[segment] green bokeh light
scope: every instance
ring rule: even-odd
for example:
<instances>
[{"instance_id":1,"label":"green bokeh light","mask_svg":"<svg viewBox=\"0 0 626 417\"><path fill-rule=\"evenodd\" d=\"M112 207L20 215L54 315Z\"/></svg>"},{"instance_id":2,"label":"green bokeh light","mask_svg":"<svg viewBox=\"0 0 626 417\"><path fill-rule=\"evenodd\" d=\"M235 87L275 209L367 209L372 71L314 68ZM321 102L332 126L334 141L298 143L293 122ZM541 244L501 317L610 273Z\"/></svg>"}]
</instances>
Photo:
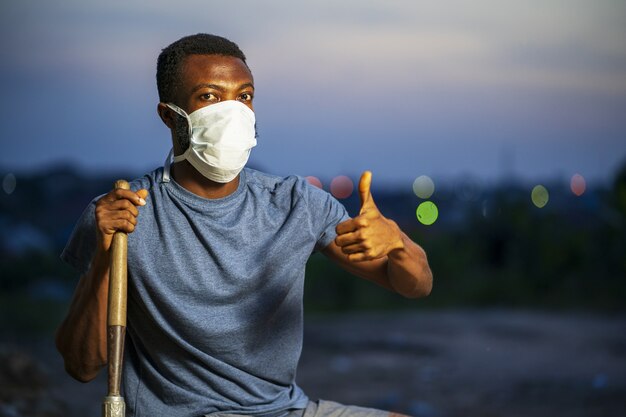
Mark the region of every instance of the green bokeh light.
<instances>
[{"instance_id":1,"label":"green bokeh light","mask_svg":"<svg viewBox=\"0 0 626 417\"><path fill-rule=\"evenodd\" d=\"M534 205L539 208L543 208L547 204L549 200L549 194L547 189L542 185L538 185L533 188L531 195L531 199Z\"/></svg>"},{"instance_id":2,"label":"green bokeh light","mask_svg":"<svg viewBox=\"0 0 626 417\"><path fill-rule=\"evenodd\" d=\"M431 225L437 220L438 216L438 208L433 202L429 201L425 201L420 204L419 205L416 211L416 215L419 222L425 225Z\"/></svg>"}]
</instances>

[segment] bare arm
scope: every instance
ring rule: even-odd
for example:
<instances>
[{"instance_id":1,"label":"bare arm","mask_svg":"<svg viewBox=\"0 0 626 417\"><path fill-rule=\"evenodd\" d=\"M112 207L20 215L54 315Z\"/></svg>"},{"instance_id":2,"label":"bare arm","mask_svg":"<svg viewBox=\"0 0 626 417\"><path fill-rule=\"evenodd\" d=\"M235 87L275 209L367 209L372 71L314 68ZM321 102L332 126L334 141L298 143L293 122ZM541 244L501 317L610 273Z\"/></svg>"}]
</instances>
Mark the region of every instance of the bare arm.
<instances>
[{"instance_id":1,"label":"bare arm","mask_svg":"<svg viewBox=\"0 0 626 417\"><path fill-rule=\"evenodd\" d=\"M83 382L87 382L95 378L100 369L106 364L107 351L106 344L106 327L107 313L109 261L108 254L99 252L94 256L90 270L81 277L73 296L68 314L57 331L56 336L56 346L64 359L66 371L74 378Z\"/></svg>"},{"instance_id":2,"label":"bare arm","mask_svg":"<svg viewBox=\"0 0 626 417\"><path fill-rule=\"evenodd\" d=\"M134 230L139 212L136 206L145 205L145 198L148 193L146 189L135 192L123 190L114 190L101 198L96 205L97 248L92 260L89 271L81 277L73 296L68 313L56 333L56 346L64 359L66 371L77 380L84 382L94 379L107 360L106 331L110 253L112 236L117 230L130 233Z\"/></svg>"},{"instance_id":3,"label":"bare arm","mask_svg":"<svg viewBox=\"0 0 626 417\"><path fill-rule=\"evenodd\" d=\"M370 193L371 173L365 171L359 184L362 205L359 215L338 225L336 229L338 235L333 243L324 249L323 253L353 274L377 283L406 297L415 298L427 296L432 288L432 273L429 267L425 251L400 230L396 223L382 215L376 206Z\"/></svg>"}]
</instances>

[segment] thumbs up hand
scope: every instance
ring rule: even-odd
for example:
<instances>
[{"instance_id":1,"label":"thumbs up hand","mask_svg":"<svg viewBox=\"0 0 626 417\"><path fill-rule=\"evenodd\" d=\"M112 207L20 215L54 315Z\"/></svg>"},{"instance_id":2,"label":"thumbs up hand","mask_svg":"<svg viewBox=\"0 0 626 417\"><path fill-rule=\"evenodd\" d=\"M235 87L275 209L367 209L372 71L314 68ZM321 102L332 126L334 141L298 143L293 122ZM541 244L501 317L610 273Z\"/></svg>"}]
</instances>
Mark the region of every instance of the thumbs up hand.
<instances>
[{"instance_id":1,"label":"thumbs up hand","mask_svg":"<svg viewBox=\"0 0 626 417\"><path fill-rule=\"evenodd\" d=\"M377 208L370 191L372 176L371 171L365 171L360 178L359 187L359 193L361 201L361 207L358 216L341 223L336 228L337 235L335 242L347 256L349 260L358 262L372 260L384 257L394 250L404 248L401 231L395 222L384 217Z\"/></svg>"}]
</instances>

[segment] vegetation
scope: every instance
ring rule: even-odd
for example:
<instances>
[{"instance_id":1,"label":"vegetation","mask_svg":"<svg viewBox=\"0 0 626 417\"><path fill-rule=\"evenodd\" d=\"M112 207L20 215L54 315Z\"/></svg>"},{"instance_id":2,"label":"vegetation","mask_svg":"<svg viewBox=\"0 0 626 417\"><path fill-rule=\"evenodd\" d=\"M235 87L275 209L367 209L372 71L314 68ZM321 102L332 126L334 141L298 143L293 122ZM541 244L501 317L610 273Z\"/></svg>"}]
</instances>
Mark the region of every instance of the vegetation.
<instances>
[{"instance_id":1,"label":"vegetation","mask_svg":"<svg viewBox=\"0 0 626 417\"><path fill-rule=\"evenodd\" d=\"M421 200L407 192L373 191L382 212L395 219L412 238L426 249L435 278L433 293L424 300L408 300L349 275L318 254L312 256L307 267L305 305L308 311L329 312L369 309L401 309L459 307L527 307L547 309L590 309L607 311L624 310L626 296L626 164L609 187L589 189L580 198L573 195L565 184L550 185L550 203L542 209L532 206L529 189L512 183L468 194L444 187L436 191L433 200L439 207L441 217L431 226L420 225L415 218L415 209ZM48 328L63 315L77 278L72 269L62 263L58 256L82 210L94 196L106 192L115 177L84 179L71 170L64 168L40 174L18 177L15 191L9 194L0 190L0 226L4 229L0 246L0 329ZM354 196L344 202L353 215L358 208L358 199Z\"/></svg>"}]
</instances>

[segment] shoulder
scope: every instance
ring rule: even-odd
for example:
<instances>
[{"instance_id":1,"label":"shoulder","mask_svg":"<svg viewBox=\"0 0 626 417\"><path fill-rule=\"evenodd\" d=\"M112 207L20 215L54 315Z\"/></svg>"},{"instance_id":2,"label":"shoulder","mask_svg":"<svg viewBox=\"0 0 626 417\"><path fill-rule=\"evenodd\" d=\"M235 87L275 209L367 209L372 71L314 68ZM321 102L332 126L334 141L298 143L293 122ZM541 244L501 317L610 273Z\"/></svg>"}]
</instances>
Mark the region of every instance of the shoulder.
<instances>
[{"instance_id":1,"label":"shoulder","mask_svg":"<svg viewBox=\"0 0 626 417\"><path fill-rule=\"evenodd\" d=\"M252 191L257 191L266 192L277 195L282 194L287 194L301 197L310 185L305 178L296 175L292 175L284 177L266 173L249 168L244 168L246 177L246 186Z\"/></svg>"},{"instance_id":2,"label":"shoulder","mask_svg":"<svg viewBox=\"0 0 626 417\"><path fill-rule=\"evenodd\" d=\"M269 194L273 200L289 201L292 207L296 205L303 204L312 210L316 210L328 206L341 205L330 193L309 183L306 178L296 175L292 175L283 177L265 173L249 168L245 168L246 182L247 187L252 193Z\"/></svg>"},{"instance_id":3,"label":"shoulder","mask_svg":"<svg viewBox=\"0 0 626 417\"><path fill-rule=\"evenodd\" d=\"M136 178L129 182L131 190L136 191L140 189L145 189L149 190L155 187L162 179L163 172L163 168L159 167L150 172L147 173L140 177Z\"/></svg>"}]
</instances>

